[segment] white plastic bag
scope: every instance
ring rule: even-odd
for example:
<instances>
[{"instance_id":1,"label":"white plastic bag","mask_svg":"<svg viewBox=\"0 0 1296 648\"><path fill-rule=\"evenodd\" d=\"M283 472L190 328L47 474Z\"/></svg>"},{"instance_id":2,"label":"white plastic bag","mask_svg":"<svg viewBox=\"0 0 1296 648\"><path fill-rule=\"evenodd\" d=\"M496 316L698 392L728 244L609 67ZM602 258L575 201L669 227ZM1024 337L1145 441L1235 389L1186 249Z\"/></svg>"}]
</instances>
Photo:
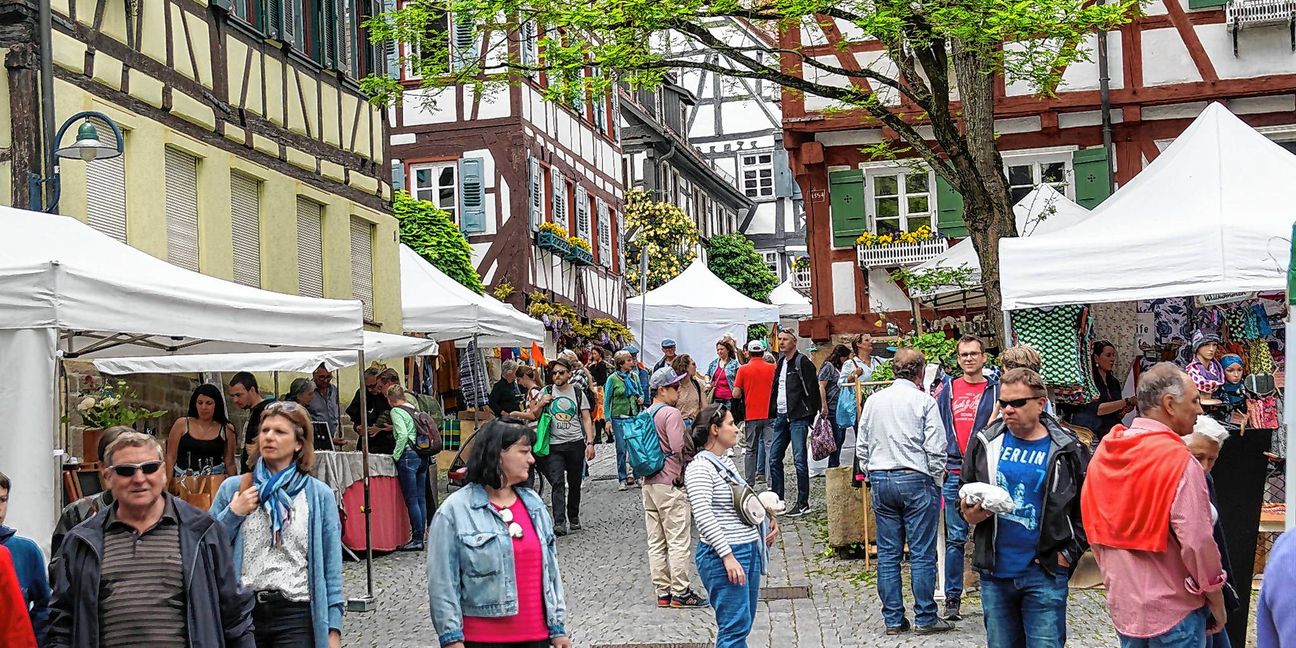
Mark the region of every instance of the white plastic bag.
<instances>
[{"instance_id":1,"label":"white plastic bag","mask_svg":"<svg viewBox=\"0 0 1296 648\"><path fill-rule=\"evenodd\" d=\"M993 513L1012 513L1015 509L1015 504L1010 494L1003 488L985 483L977 482L964 485L959 492L959 497L969 505L981 504L984 509Z\"/></svg>"}]
</instances>

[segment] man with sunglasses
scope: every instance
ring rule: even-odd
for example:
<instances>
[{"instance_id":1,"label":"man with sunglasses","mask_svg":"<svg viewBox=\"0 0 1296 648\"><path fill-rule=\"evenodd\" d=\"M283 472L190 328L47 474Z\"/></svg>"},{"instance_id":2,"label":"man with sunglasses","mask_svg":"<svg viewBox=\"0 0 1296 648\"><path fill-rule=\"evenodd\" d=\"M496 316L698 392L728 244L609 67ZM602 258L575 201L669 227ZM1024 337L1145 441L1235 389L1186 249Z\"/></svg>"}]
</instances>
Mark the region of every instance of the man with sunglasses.
<instances>
[{"instance_id":1,"label":"man with sunglasses","mask_svg":"<svg viewBox=\"0 0 1296 648\"><path fill-rule=\"evenodd\" d=\"M973 564L981 577L981 596L989 646L1063 647L1066 639L1066 612L1069 576L1088 546L1080 511L1080 495L1089 458L1089 450L1051 416L1043 413L1046 396L1043 378L1029 368L1015 368L1006 372L1000 381L997 402L1002 417L980 432L969 442L958 487L976 482L1001 487L1013 497L1014 511L995 515L978 503L959 502L959 512L975 527Z\"/></svg>"},{"instance_id":2,"label":"man with sunglasses","mask_svg":"<svg viewBox=\"0 0 1296 648\"><path fill-rule=\"evenodd\" d=\"M580 517L581 491L585 462L595 457L591 404L587 399L585 391L571 383L573 368L567 360L559 358L551 363L552 385L543 391L553 399L546 407L551 417L550 434L550 453L539 461L540 469L551 485L553 514L555 534L560 536L582 528Z\"/></svg>"},{"instance_id":3,"label":"man with sunglasses","mask_svg":"<svg viewBox=\"0 0 1296 648\"><path fill-rule=\"evenodd\" d=\"M68 533L60 550L46 647L121 647L226 646L253 648L252 596L240 586L231 554L231 544L222 527L209 515L164 492L168 477L160 445L152 436L124 431L106 448L104 476L115 502Z\"/></svg>"},{"instance_id":4,"label":"man with sunglasses","mask_svg":"<svg viewBox=\"0 0 1296 648\"><path fill-rule=\"evenodd\" d=\"M942 617L953 622L961 619L961 596L964 586L964 569L968 527L959 510L958 486L964 453L973 434L985 427L993 417L995 400L998 396L998 383L984 373L986 358L983 341L974 335L964 335L957 344L957 360L963 375L956 377L944 376L935 396L938 403L947 441L947 471L942 490L944 505L945 539L945 609Z\"/></svg>"}]
</instances>

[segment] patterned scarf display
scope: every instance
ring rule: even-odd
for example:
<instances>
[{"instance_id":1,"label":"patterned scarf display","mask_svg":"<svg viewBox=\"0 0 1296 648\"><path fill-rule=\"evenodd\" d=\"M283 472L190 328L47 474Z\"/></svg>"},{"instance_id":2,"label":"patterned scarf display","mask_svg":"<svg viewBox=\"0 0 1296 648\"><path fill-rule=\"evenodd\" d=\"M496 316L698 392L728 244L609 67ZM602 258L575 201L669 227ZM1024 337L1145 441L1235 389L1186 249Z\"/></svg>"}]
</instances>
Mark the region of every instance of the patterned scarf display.
<instances>
[{"instance_id":1,"label":"patterned scarf display","mask_svg":"<svg viewBox=\"0 0 1296 648\"><path fill-rule=\"evenodd\" d=\"M282 545L282 529L291 520L293 500L307 485L309 477L299 470L295 463L272 475L263 460L259 459L253 469L253 480L259 496L261 504L269 516L271 529L271 542L273 546Z\"/></svg>"}]
</instances>

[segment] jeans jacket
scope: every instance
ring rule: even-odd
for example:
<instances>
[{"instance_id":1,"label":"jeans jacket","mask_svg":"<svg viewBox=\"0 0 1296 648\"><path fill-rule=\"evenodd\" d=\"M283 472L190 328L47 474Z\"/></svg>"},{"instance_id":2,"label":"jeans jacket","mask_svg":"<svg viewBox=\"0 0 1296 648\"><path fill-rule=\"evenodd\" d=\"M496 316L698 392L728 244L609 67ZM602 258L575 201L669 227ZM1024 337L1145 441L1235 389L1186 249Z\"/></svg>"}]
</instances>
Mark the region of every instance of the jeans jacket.
<instances>
[{"instance_id":1,"label":"jeans jacket","mask_svg":"<svg viewBox=\"0 0 1296 648\"><path fill-rule=\"evenodd\" d=\"M428 586L431 618L441 646L463 640L463 616L502 617L517 615L519 607L514 575L513 544L503 520L491 510L485 488L479 484L471 483L447 497L435 513L430 529L428 559ZM558 565L552 519L542 499L533 490L515 486L515 491L526 506L543 549L543 595L546 624L551 638L567 635L564 626L566 615L563 587Z\"/></svg>"},{"instance_id":2,"label":"jeans jacket","mask_svg":"<svg viewBox=\"0 0 1296 648\"><path fill-rule=\"evenodd\" d=\"M328 485L311 477L305 490L309 513L307 576L315 648L327 648L330 629L341 631L343 614L346 602L343 591L341 530L336 497ZM213 515L224 527L231 541L235 573L241 576L244 545L242 526L245 518L230 511L229 504L239 490L240 476L232 476L222 483L212 504Z\"/></svg>"},{"instance_id":3,"label":"jeans jacket","mask_svg":"<svg viewBox=\"0 0 1296 648\"><path fill-rule=\"evenodd\" d=\"M174 504L179 524L181 557L185 587L188 642L189 648L255 647L252 625L253 596L239 585L237 568L233 563L228 539L223 528L206 513L176 498ZM50 627L45 647L96 648L99 644L100 584L105 527L109 509L105 508L69 532L60 548L54 582L55 588L50 618Z\"/></svg>"},{"instance_id":4,"label":"jeans jacket","mask_svg":"<svg viewBox=\"0 0 1296 648\"><path fill-rule=\"evenodd\" d=\"M734 385L740 364L736 358L732 358L728 360L724 366L725 373L729 388L732 389ZM708 379L712 381L713 385L715 384L714 377L720 362L718 357L712 359L709 364L706 375Z\"/></svg>"}]
</instances>

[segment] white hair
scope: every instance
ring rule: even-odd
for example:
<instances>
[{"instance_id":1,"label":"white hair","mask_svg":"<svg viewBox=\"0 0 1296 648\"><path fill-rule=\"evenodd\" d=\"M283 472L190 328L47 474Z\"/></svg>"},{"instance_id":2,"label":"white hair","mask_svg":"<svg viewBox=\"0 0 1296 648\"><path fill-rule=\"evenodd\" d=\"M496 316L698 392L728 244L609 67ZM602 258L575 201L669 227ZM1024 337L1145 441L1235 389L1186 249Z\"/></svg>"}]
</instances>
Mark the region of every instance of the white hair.
<instances>
[{"instance_id":1,"label":"white hair","mask_svg":"<svg viewBox=\"0 0 1296 648\"><path fill-rule=\"evenodd\" d=\"M1212 441L1221 447L1229 435L1228 431L1218 422L1212 418L1204 415L1199 415L1193 428L1193 432L1192 436L1198 436L1208 439Z\"/></svg>"}]
</instances>

